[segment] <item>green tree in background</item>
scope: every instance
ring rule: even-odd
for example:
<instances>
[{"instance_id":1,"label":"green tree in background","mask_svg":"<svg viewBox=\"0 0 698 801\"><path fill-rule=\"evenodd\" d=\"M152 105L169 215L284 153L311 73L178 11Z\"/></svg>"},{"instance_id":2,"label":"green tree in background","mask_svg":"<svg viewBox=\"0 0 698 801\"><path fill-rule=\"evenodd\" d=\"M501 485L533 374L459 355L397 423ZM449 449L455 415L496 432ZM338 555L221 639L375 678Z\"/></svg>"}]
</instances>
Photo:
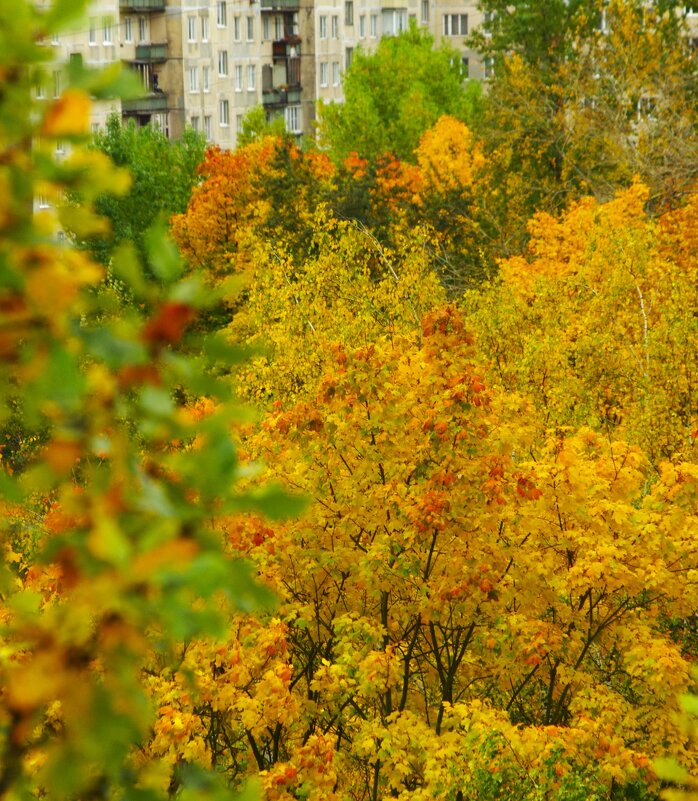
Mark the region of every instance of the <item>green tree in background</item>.
<instances>
[{"instance_id":1,"label":"green tree in background","mask_svg":"<svg viewBox=\"0 0 698 801\"><path fill-rule=\"evenodd\" d=\"M156 126L137 127L133 122L123 123L115 113L108 120L106 130L95 135L94 147L107 154L116 165L128 168L133 179L130 191L119 198L105 192L96 199L96 210L111 222L111 234L106 237L89 237L79 244L89 249L98 261L106 264L117 246L124 241L132 241L141 255L145 253L143 237L147 229L159 218L167 218L185 210L193 188L197 181L197 169L203 158L205 147L204 137L190 129L185 131L181 140L172 141Z\"/></svg>"},{"instance_id":2,"label":"green tree in background","mask_svg":"<svg viewBox=\"0 0 698 801\"><path fill-rule=\"evenodd\" d=\"M237 146L242 147L246 145L260 140L267 136L275 136L282 137L287 135L284 119L282 115L277 116L270 120L267 119L266 111L262 105L258 105L248 110L243 117L242 122L242 129L237 139Z\"/></svg>"},{"instance_id":3,"label":"green tree in background","mask_svg":"<svg viewBox=\"0 0 698 801\"><path fill-rule=\"evenodd\" d=\"M371 159L388 152L398 158L411 161L422 134L444 113L469 123L479 112L481 103L480 85L474 81L466 83L460 55L457 51L447 47L434 48L433 38L413 25L397 37L383 37L373 55L357 50L343 81L345 102L319 106L319 140L321 145L329 146L332 156L339 161L355 150L360 156Z\"/></svg>"}]
</instances>

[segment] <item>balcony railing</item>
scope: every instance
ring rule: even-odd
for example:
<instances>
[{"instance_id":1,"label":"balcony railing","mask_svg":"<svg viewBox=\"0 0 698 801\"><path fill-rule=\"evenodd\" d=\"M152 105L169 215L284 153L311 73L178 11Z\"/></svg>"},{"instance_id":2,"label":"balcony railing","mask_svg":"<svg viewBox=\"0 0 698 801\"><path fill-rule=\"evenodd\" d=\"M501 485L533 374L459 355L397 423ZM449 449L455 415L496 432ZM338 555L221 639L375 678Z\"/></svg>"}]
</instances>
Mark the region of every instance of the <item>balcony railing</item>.
<instances>
[{"instance_id":1,"label":"balcony railing","mask_svg":"<svg viewBox=\"0 0 698 801\"><path fill-rule=\"evenodd\" d=\"M261 11L294 10L299 10L300 6L300 0L262 0L260 5Z\"/></svg>"},{"instance_id":2,"label":"balcony railing","mask_svg":"<svg viewBox=\"0 0 698 801\"><path fill-rule=\"evenodd\" d=\"M168 60L168 46L165 42L164 44L156 44L136 45L135 54L135 61L153 63L162 62Z\"/></svg>"},{"instance_id":3,"label":"balcony railing","mask_svg":"<svg viewBox=\"0 0 698 801\"><path fill-rule=\"evenodd\" d=\"M262 93L262 101L264 106L285 106L291 104L298 104L301 100L301 87L295 87L287 89L276 88Z\"/></svg>"},{"instance_id":4,"label":"balcony railing","mask_svg":"<svg viewBox=\"0 0 698 801\"><path fill-rule=\"evenodd\" d=\"M142 98L127 100L122 100L122 114L143 114L159 112L167 110L167 96L161 92L156 93L151 93Z\"/></svg>"},{"instance_id":5,"label":"balcony railing","mask_svg":"<svg viewBox=\"0 0 698 801\"><path fill-rule=\"evenodd\" d=\"M119 6L121 10L138 12L145 11L164 11L166 6L166 0L119 0Z\"/></svg>"}]
</instances>

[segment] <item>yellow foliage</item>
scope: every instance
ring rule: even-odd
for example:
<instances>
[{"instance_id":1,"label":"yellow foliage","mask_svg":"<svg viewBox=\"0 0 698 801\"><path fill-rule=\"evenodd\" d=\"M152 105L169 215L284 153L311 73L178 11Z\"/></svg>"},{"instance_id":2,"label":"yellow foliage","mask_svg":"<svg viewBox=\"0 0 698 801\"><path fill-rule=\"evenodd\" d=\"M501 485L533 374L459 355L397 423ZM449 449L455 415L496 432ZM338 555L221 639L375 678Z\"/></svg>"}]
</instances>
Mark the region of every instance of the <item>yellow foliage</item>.
<instances>
[{"instance_id":1,"label":"yellow foliage","mask_svg":"<svg viewBox=\"0 0 698 801\"><path fill-rule=\"evenodd\" d=\"M474 145L471 132L461 121L448 116L442 116L422 137L416 152L417 161L428 190L443 193L456 190L462 191L471 185L484 165L485 161L480 144Z\"/></svg>"}]
</instances>

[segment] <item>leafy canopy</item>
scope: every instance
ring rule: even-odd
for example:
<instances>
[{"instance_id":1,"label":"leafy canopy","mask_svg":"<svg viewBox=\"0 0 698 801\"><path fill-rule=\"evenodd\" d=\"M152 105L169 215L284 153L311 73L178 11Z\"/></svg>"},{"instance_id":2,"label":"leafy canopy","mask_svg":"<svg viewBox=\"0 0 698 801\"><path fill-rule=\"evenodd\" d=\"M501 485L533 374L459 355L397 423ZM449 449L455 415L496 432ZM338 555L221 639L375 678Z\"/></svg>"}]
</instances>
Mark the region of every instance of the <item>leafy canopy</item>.
<instances>
[{"instance_id":1,"label":"leafy canopy","mask_svg":"<svg viewBox=\"0 0 698 801\"><path fill-rule=\"evenodd\" d=\"M383 37L373 55L356 50L343 82L345 102L319 106L319 142L329 148L334 159L341 161L354 151L363 157L372 158L388 152L401 159L410 160L422 134L442 115L447 114L464 121L470 121L477 115L480 105L480 85L475 82L465 83L460 53L449 47L434 48L433 38L413 25L396 37Z\"/></svg>"},{"instance_id":2,"label":"leafy canopy","mask_svg":"<svg viewBox=\"0 0 698 801\"><path fill-rule=\"evenodd\" d=\"M118 245L125 241L133 242L141 255L145 254L144 233L156 220L169 218L173 214L183 212L198 180L197 169L204 156L205 144L204 137L190 129L186 130L181 140L171 141L158 126L137 127L133 122L123 123L116 113L108 118L106 130L95 135L94 147L108 156L114 164L128 168L132 177L131 188L125 195L118 197L108 193L101 194L96 200L95 206L98 213L111 222L109 236L91 237L80 244L88 248L97 260L106 264Z\"/></svg>"}]
</instances>

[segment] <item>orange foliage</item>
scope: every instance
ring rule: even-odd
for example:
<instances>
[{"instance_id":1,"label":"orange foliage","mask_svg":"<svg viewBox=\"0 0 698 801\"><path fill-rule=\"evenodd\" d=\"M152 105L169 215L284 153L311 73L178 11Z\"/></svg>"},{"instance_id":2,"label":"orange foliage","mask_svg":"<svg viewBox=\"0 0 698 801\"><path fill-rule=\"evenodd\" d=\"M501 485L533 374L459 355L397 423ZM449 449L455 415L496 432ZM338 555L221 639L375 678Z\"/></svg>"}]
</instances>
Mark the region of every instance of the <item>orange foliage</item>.
<instances>
[{"instance_id":1,"label":"orange foliage","mask_svg":"<svg viewBox=\"0 0 698 801\"><path fill-rule=\"evenodd\" d=\"M174 217L171 222L172 232L183 255L196 265L205 267L214 277L239 271L240 267L235 256L248 233L248 228L255 219L264 217L266 204L259 196L256 181L259 174L270 162L275 152L276 139L269 137L234 151L221 150L218 146L208 148L200 171L203 181L194 191L186 213Z\"/></svg>"}]
</instances>

